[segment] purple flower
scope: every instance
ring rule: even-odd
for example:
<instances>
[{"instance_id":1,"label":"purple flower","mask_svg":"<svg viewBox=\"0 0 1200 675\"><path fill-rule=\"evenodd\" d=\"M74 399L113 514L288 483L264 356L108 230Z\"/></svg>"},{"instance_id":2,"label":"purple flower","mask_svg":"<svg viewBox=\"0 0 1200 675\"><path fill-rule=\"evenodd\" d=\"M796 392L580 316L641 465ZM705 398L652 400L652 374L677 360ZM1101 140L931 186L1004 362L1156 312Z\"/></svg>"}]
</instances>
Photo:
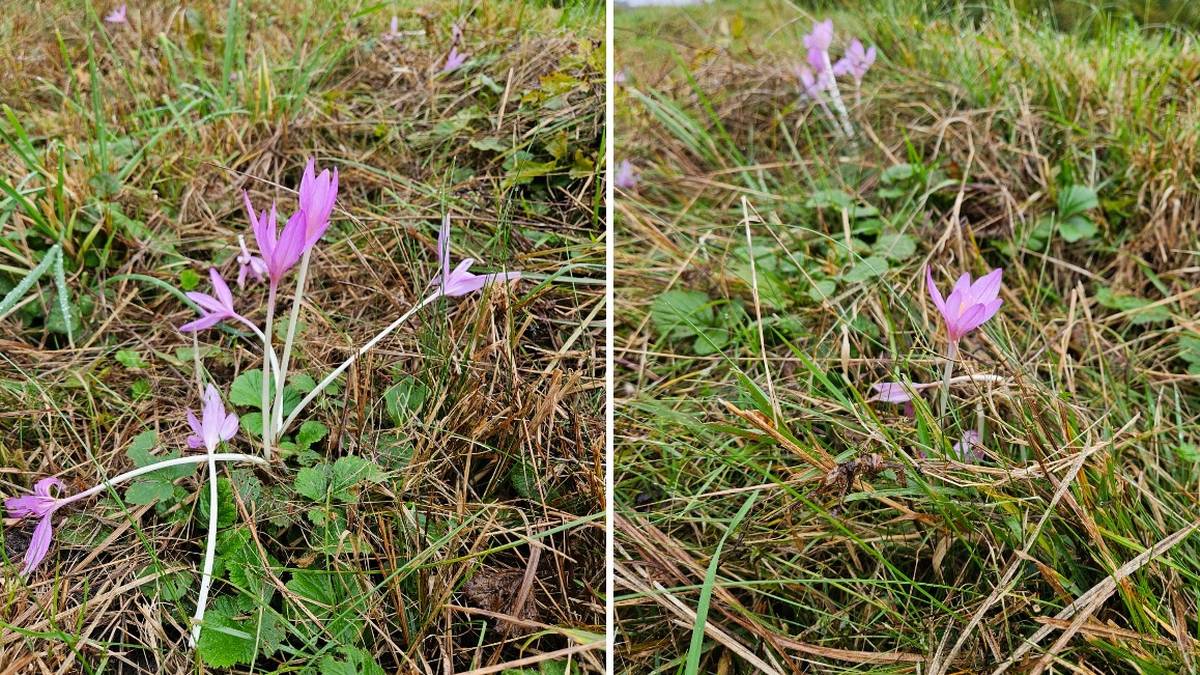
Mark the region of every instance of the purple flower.
<instances>
[{"instance_id":1,"label":"purple flower","mask_svg":"<svg viewBox=\"0 0 1200 675\"><path fill-rule=\"evenodd\" d=\"M52 477L40 479L34 486L33 494L5 499L5 505L11 517L22 519L28 517L35 517L40 519L34 531L24 558L25 564L20 574L27 575L40 564L48 552L53 534L51 518L53 513L68 502L54 496L51 491L52 487L61 491L66 487L59 479Z\"/></svg>"},{"instance_id":2,"label":"purple flower","mask_svg":"<svg viewBox=\"0 0 1200 675\"><path fill-rule=\"evenodd\" d=\"M209 384L205 390L200 420L192 411L187 411L187 420L193 434L187 438L187 445L194 450L203 447L213 453L220 442L229 440L236 434L238 427L238 417L232 413L227 414L218 391L213 385Z\"/></svg>"},{"instance_id":3,"label":"purple flower","mask_svg":"<svg viewBox=\"0 0 1200 675\"><path fill-rule=\"evenodd\" d=\"M307 233L306 216L302 209L297 211L287 222L281 232L277 231L277 212L273 203L269 214L265 211L256 216L247 194L243 192L244 200L250 219L252 230L265 264L268 277L273 284L277 284L291 267L299 260L307 245Z\"/></svg>"},{"instance_id":4,"label":"purple flower","mask_svg":"<svg viewBox=\"0 0 1200 675\"><path fill-rule=\"evenodd\" d=\"M126 14L127 10L126 4L123 3L117 7L106 16L105 15L104 22L112 24L123 24L127 22Z\"/></svg>"},{"instance_id":5,"label":"purple flower","mask_svg":"<svg viewBox=\"0 0 1200 675\"><path fill-rule=\"evenodd\" d=\"M443 219L438 239L438 251L441 273L430 285L441 286L441 295L455 297L478 291L486 285L499 281L515 280L520 278L520 272L513 272L478 275L472 274L468 270L475 261L470 258L464 259L451 272L450 265L450 218L448 214Z\"/></svg>"},{"instance_id":6,"label":"purple flower","mask_svg":"<svg viewBox=\"0 0 1200 675\"><path fill-rule=\"evenodd\" d=\"M392 15L389 26L389 31L383 35L383 39L386 41L399 39L400 35L398 28L399 28L399 23L397 15Z\"/></svg>"},{"instance_id":7,"label":"purple flower","mask_svg":"<svg viewBox=\"0 0 1200 675\"><path fill-rule=\"evenodd\" d=\"M628 76L627 71L623 68L614 73L613 78L614 84L619 86L627 84Z\"/></svg>"},{"instance_id":8,"label":"purple flower","mask_svg":"<svg viewBox=\"0 0 1200 675\"><path fill-rule=\"evenodd\" d=\"M239 288L244 288L245 281L248 274L254 278L254 280L261 282L264 278L267 271L266 264L261 257L252 255L248 250L243 236L239 235L238 239L241 252L237 257L237 261L239 264L239 270L237 281Z\"/></svg>"},{"instance_id":9,"label":"purple flower","mask_svg":"<svg viewBox=\"0 0 1200 675\"><path fill-rule=\"evenodd\" d=\"M949 296L944 301L933 280L931 268L927 266L926 286L935 306L943 317L951 343L955 343L968 333L981 325L997 313L1003 301L998 296L1001 284L1002 268L997 268L973 283L969 273L962 275L955 284Z\"/></svg>"},{"instance_id":10,"label":"purple flower","mask_svg":"<svg viewBox=\"0 0 1200 675\"><path fill-rule=\"evenodd\" d=\"M810 49L807 53L807 62L816 74L820 76L825 75L828 68L826 67L827 59L827 52L815 49Z\"/></svg>"},{"instance_id":11,"label":"purple flower","mask_svg":"<svg viewBox=\"0 0 1200 675\"><path fill-rule=\"evenodd\" d=\"M304 245L305 249L311 248L322 236L330 224L330 216L337 197L338 187L338 172L336 167L331 174L329 169L323 170L319 175L315 175L315 160L310 158L304 172L299 190L299 199L300 209L304 214L306 232Z\"/></svg>"},{"instance_id":12,"label":"purple flower","mask_svg":"<svg viewBox=\"0 0 1200 675\"><path fill-rule=\"evenodd\" d=\"M819 71L816 75L809 67L802 65L796 65L793 70L794 75L799 79L804 88L805 94L810 98L815 99L819 99L821 93L830 87L832 83L832 78L828 70Z\"/></svg>"},{"instance_id":13,"label":"purple flower","mask_svg":"<svg viewBox=\"0 0 1200 675\"><path fill-rule=\"evenodd\" d=\"M183 332L193 332L209 328L227 319L233 318L245 322L246 320L237 313L233 306L233 296L228 286L218 272L214 269L210 269L210 278L216 297L197 292L189 292L185 295L200 307L201 317L193 321L180 326L179 330Z\"/></svg>"},{"instance_id":14,"label":"purple flower","mask_svg":"<svg viewBox=\"0 0 1200 675\"><path fill-rule=\"evenodd\" d=\"M910 402L912 397L909 392L902 383L896 382L881 382L872 386L872 390L876 393L870 400L874 400L889 403L905 403Z\"/></svg>"},{"instance_id":15,"label":"purple flower","mask_svg":"<svg viewBox=\"0 0 1200 675\"><path fill-rule=\"evenodd\" d=\"M827 51L832 43L833 35L833 23L830 18L822 22L814 22L812 31L803 37L803 42L807 50Z\"/></svg>"},{"instance_id":16,"label":"purple flower","mask_svg":"<svg viewBox=\"0 0 1200 675\"><path fill-rule=\"evenodd\" d=\"M952 453L954 457L962 461L971 461L976 462L983 458L981 441L982 442L981 436L977 430L969 430L964 432L961 438L952 448Z\"/></svg>"},{"instance_id":17,"label":"purple flower","mask_svg":"<svg viewBox=\"0 0 1200 675\"><path fill-rule=\"evenodd\" d=\"M638 184L638 177L635 168L629 160L625 159L619 163L613 179L614 186L620 189L629 190L636 188Z\"/></svg>"},{"instance_id":18,"label":"purple flower","mask_svg":"<svg viewBox=\"0 0 1200 675\"><path fill-rule=\"evenodd\" d=\"M448 55L445 63L441 70L442 73L447 73L457 69L463 65L468 60L468 54L459 52L456 46L452 46L451 50Z\"/></svg>"},{"instance_id":19,"label":"purple flower","mask_svg":"<svg viewBox=\"0 0 1200 675\"><path fill-rule=\"evenodd\" d=\"M838 76L851 75L855 81L856 85L860 85L865 75L876 60L876 48L872 46L864 50L863 44L857 39L852 40L843 57L833 65L834 74Z\"/></svg>"}]
</instances>

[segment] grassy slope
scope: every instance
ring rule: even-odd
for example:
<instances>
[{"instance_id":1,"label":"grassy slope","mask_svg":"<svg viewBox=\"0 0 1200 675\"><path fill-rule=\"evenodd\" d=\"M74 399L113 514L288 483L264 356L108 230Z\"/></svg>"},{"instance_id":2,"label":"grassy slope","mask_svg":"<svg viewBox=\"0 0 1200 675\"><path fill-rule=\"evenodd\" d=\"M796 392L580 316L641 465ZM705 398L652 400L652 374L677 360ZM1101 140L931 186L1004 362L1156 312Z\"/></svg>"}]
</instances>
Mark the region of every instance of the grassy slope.
<instances>
[{"instance_id":1,"label":"grassy slope","mask_svg":"<svg viewBox=\"0 0 1200 675\"><path fill-rule=\"evenodd\" d=\"M143 431L157 431L157 453L180 449L187 431L183 412L199 407L188 339L173 328L195 314L164 288L193 280L214 262L232 280L237 234L246 230L240 192L248 189L258 205L276 198L285 214L306 157L341 169L340 209L314 257L296 369L318 378L424 294L434 269L437 220L446 209L455 214L455 257L478 256L481 269L520 268L527 279L511 289L437 304L385 341L307 415L327 428L328 436L269 473L235 472L220 560L226 569L211 606L242 630L277 624L272 643L232 645L255 656L254 670L320 668L367 653L386 671L446 672L531 657L588 642L602 631L602 364L604 249L597 158L603 135L603 12L586 4L557 8L537 3L284 2L194 2L177 12L164 3L130 3L130 25L109 28L98 21L111 7L51 2L0 17L0 98L9 108L0 146L0 178L23 199L0 198L0 293L6 291L57 241L62 241L78 326L69 346L48 275L0 328L0 494L15 495L46 473L58 473L77 488L131 466L125 452ZM0 670L65 671L181 672L193 661L181 638L193 608L205 527L193 496L204 484L198 471L177 481L156 508L102 500L56 519L58 543L27 586L7 567L0 613ZM375 462L385 475L316 502L291 488L300 467L351 455ZM236 375L259 365L254 344L211 330L200 336L207 376L227 394ZM523 577L532 560L530 536L542 546L522 627L487 619L477 611L513 612L512 576ZM459 16L472 60L463 71L437 76ZM427 390L423 404L387 407L383 393L410 377ZM188 585L180 595L138 576L154 561ZM10 558L23 554L28 528L5 521L5 551ZM237 300L240 308L262 319L262 289L254 286ZM405 35L396 42L380 41L393 11ZM594 649L570 660L595 670L603 657ZM233 447L255 451L243 433Z\"/></svg>"},{"instance_id":2,"label":"grassy slope","mask_svg":"<svg viewBox=\"0 0 1200 675\"><path fill-rule=\"evenodd\" d=\"M950 671L989 672L1044 625L1034 658L1065 635L1053 658L1098 672L1183 672L1199 667L1196 582L1200 573L1200 539L1189 537L1137 569L1070 631L1053 616L1122 565L1196 520L1197 472L1197 331L1197 141L1200 129L1196 39L1180 31L1143 29L1118 17L1098 15L1067 33L1001 8L947 13L935 3L881 3L832 13L841 35L862 35L886 56L869 76L852 114L863 133L857 146L838 139L820 113L798 102L786 62L801 58L800 38L814 16L790 4L767 2L617 13L617 62L632 83L618 93L617 159L630 158L642 171L640 188L622 193L617 205L617 502L619 658L627 671L673 670L683 664L693 633L692 613L707 603L709 632L698 655L701 672L750 672L749 656L782 672L912 672L963 641ZM907 419L898 407L864 402L879 380L937 381L944 344L921 279L928 262L944 286L957 274L1004 266L1004 305L998 317L966 340L957 373L997 373L1005 383L958 388L944 420L932 395ZM1101 206L1087 212L1098 234L1075 244L1037 232L1069 185L1095 186ZM842 504L836 485L822 488L830 456L844 462L872 454L897 465L855 484ZM978 464L946 461L949 446L983 416L987 458ZM880 212L818 208L808 200L831 189ZM673 321L662 298L667 290L704 308ZM725 408L722 398L766 421L778 411L778 437ZM866 262L886 235L917 246ZM911 176L884 183L882 171L900 163ZM750 271L745 219L751 223L755 269ZM704 575L720 545L719 567L708 585ZM755 323L755 287L764 318Z\"/></svg>"}]
</instances>

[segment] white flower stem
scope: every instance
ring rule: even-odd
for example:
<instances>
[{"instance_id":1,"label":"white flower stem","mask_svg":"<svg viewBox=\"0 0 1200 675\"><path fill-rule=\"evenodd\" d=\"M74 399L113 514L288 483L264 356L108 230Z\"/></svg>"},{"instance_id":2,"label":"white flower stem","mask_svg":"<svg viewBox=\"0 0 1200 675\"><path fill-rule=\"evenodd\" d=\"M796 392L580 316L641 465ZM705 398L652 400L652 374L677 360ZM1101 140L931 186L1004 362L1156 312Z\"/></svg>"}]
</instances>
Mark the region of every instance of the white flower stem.
<instances>
[{"instance_id":1,"label":"white flower stem","mask_svg":"<svg viewBox=\"0 0 1200 675\"><path fill-rule=\"evenodd\" d=\"M952 339L948 343L947 353L945 361L941 388L940 417L945 417L949 405L950 385L954 362L957 355L957 341Z\"/></svg>"},{"instance_id":2,"label":"white flower stem","mask_svg":"<svg viewBox=\"0 0 1200 675\"><path fill-rule=\"evenodd\" d=\"M286 384L286 378L290 361L290 357L298 322L299 314L305 290L308 266L311 249L306 249L303 254L298 273L296 288L294 295L282 354L278 380L279 384L276 389L272 419L272 428L277 433L282 433L284 393L283 389Z\"/></svg>"},{"instance_id":3,"label":"white flower stem","mask_svg":"<svg viewBox=\"0 0 1200 675\"><path fill-rule=\"evenodd\" d=\"M330 373L310 392L303 398L278 429L278 433L282 435L303 409L358 358L370 350L381 340L388 335L418 311L442 295L441 289L439 289L406 312L361 347L345 361Z\"/></svg>"},{"instance_id":4,"label":"white flower stem","mask_svg":"<svg viewBox=\"0 0 1200 675\"><path fill-rule=\"evenodd\" d=\"M270 374L270 362L264 357L261 395L262 407L262 426L263 456L269 461L271 457L272 436L271 431L271 411L269 399L270 382L268 378ZM269 284L267 311L265 329L263 333L264 355L272 352L271 344L277 291L277 283L272 279Z\"/></svg>"},{"instance_id":5,"label":"white flower stem","mask_svg":"<svg viewBox=\"0 0 1200 675\"><path fill-rule=\"evenodd\" d=\"M215 560L215 551L218 523L218 477L213 453L210 448L206 454L208 466L209 480L209 497L210 501L208 530L205 555L202 568L202 577L196 609L193 617L191 633L189 639L189 647L194 648L199 639L208 597L212 581L212 573Z\"/></svg>"},{"instance_id":6,"label":"white flower stem","mask_svg":"<svg viewBox=\"0 0 1200 675\"><path fill-rule=\"evenodd\" d=\"M214 453L201 455L192 455L165 460L134 469L102 482L89 489L62 499L60 505L65 505L92 497L122 483L152 472L176 466L209 462L248 462L267 466L267 461L260 457L238 453Z\"/></svg>"},{"instance_id":7,"label":"white flower stem","mask_svg":"<svg viewBox=\"0 0 1200 675\"><path fill-rule=\"evenodd\" d=\"M850 121L847 109L841 96L836 77L833 72L833 67L827 50L822 51L823 64L830 77L830 85L829 89L834 107L840 116L842 122L843 130L846 136L851 139L855 138L854 129Z\"/></svg>"}]
</instances>

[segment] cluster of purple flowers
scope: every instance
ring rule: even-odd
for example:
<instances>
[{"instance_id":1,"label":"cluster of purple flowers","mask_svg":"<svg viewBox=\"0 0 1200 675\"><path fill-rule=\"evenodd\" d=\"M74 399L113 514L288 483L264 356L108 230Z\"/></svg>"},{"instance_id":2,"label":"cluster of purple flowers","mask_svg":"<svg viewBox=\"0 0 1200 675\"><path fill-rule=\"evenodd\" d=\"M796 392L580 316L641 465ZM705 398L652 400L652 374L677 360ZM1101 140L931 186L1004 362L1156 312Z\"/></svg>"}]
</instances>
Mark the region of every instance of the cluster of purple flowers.
<instances>
[{"instance_id":1,"label":"cluster of purple flowers","mask_svg":"<svg viewBox=\"0 0 1200 675\"><path fill-rule=\"evenodd\" d=\"M451 267L450 216L443 218L437 240L438 272L429 283L431 293L360 348L309 392L287 419L283 419L283 393L311 252L329 227L338 194L338 171L325 169L318 174L314 160L309 159L301 179L296 210L280 229L277 205L256 211L247 193L242 194L256 251L248 249L244 235L238 237L238 289L245 292L247 281L267 282L266 327L260 327L237 310L235 294L215 267L208 270L213 293L187 292L201 316L180 326L181 332L196 333L229 321L248 328L263 344L262 434L263 456L215 452L220 445L235 439L240 419L225 409L219 389L210 383L204 388L201 415L188 411L186 417L191 433L186 440L188 448L205 450L204 454L161 461L127 472L82 492L66 497L56 494L65 488L57 477L44 478L36 483L32 494L4 500L11 517L40 519L24 558L23 575L32 573L49 552L53 534L51 518L57 510L138 476L167 467L189 463L209 464L210 526L198 603L191 633L192 645L198 639L214 563L217 508L216 461L269 463L275 443L299 413L348 366L416 312L440 297L460 297L480 290L489 284L520 279L518 271L474 275L470 270L476 260L468 258ZM299 269L283 353L278 357L272 345L275 305L280 284L294 267ZM270 400L269 385L274 382L275 399Z\"/></svg>"}]
</instances>

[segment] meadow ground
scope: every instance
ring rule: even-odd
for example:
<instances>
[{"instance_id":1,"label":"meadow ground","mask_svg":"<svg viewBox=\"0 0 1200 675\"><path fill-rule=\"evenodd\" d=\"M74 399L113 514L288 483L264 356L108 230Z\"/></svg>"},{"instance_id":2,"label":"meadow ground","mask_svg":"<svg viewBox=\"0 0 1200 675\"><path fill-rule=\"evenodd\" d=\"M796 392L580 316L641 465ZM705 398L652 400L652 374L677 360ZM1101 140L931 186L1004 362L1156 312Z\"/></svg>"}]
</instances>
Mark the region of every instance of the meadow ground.
<instances>
[{"instance_id":1,"label":"meadow ground","mask_svg":"<svg viewBox=\"0 0 1200 675\"><path fill-rule=\"evenodd\" d=\"M616 99L616 161L632 161L637 186L619 189L615 209L616 512L617 656L621 672L970 672L1182 673L1200 670L1200 541L1197 502L1200 492L1199 184L1200 50L1188 24L1144 23L1125 13L1088 11L1088 3L1061 3L1062 14L1028 14L1008 3L910 2L847 3L720 2L693 8L617 11L614 22L616 67L626 75ZM1000 314L965 338L954 369L960 380L943 415L936 388L913 401L913 410L868 399L878 381L939 382L946 337L923 282L927 264L944 290L960 274L1004 268ZM800 92L789 66L805 59L800 37L825 16L834 19L839 54L851 35L878 46L881 56L859 90L845 87L856 136L849 141ZM972 429L983 429L980 457L961 456L951 446ZM1155 7L1155 21L1192 12L1189 3L1131 3Z\"/></svg>"},{"instance_id":2,"label":"meadow ground","mask_svg":"<svg viewBox=\"0 0 1200 675\"><path fill-rule=\"evenodd\" d=\"M340 673L601 670L603 665L604 239L602 172L604 77L603 6L592 2L225 1L129 4L126 24L103 22L117 3L39 2L0 15L0 297L13 293L0 315L0 494L13 497L50 473L77 490L156 456L187 451L185 411L199 409L198 378L215 383L243 420L232 449L255 453L253 377L261 352L231 329L205 331L195 344L176 327L196 317L179 290L207 290L210 265L235 278L238 233L249 234L241 194L290 214L306 158L340 170L340 193L331 228L315 249L289 387L290 401L425 294L438 266L435 244L442 213L453 214L455 259L473 255L482 270L519 269L522 281L430 305L351 368L280 443L285 459L266 470L222 468L217 576L198 652L184 648L208 523L204 471L157 477L57 513L51 554L27 580L18 575L33 523L5 518L0 672L222 672ZM256 321L263 320L263 286L236 292L238 308ZM458 25L466 64L442 74ZM58 244L62 263L19 289Z\"/></svg>"}]
</instances>

